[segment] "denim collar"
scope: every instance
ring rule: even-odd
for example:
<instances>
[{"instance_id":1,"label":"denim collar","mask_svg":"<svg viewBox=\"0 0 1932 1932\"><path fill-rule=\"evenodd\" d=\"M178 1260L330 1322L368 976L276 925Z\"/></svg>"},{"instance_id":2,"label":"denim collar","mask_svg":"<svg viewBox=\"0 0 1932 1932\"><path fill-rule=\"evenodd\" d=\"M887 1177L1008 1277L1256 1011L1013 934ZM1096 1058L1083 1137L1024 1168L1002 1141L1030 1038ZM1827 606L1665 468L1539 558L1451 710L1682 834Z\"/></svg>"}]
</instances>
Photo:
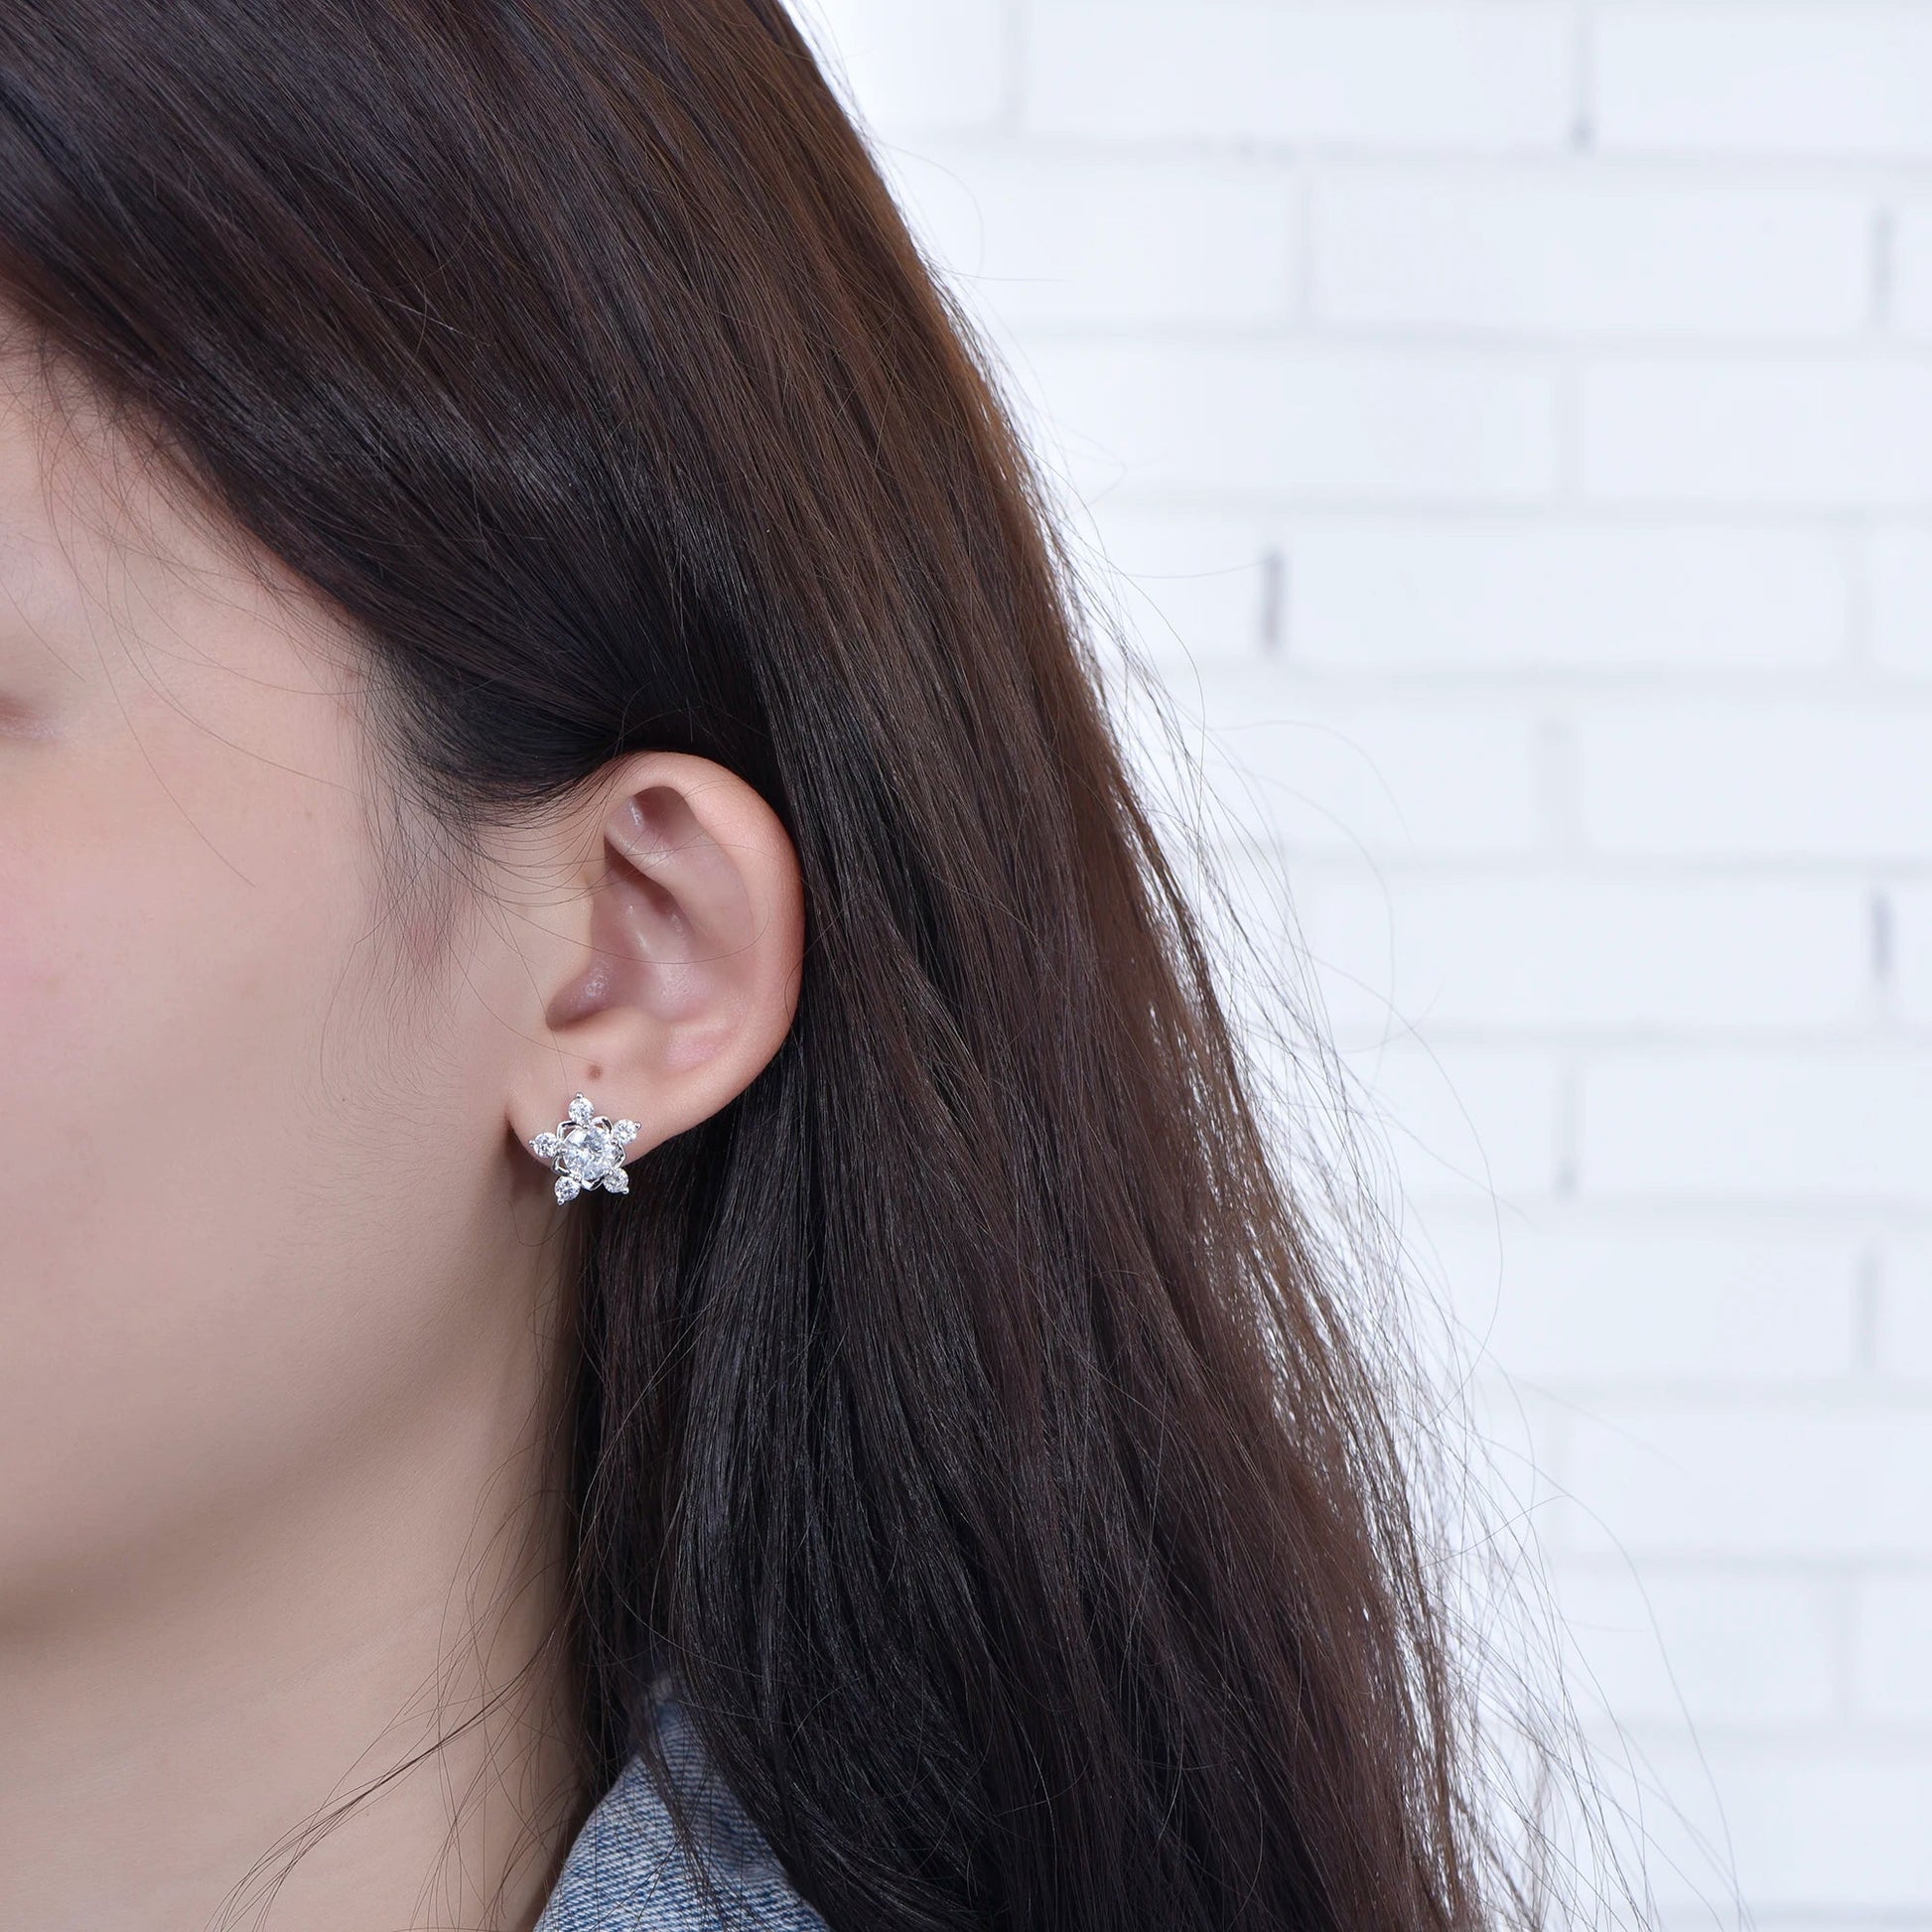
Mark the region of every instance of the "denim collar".
<instances>
[{"instance_id":1,"label":"denim collar","mask_svg":"<svg viewBox=\"0 0 1932 1932\"><path fill-rule=\"evenodd\" d=\"M692 1864L672 1831L669 1813L641 1757L632 1757L579 1832L533 1932L827 1932L822 1919L796 1895L761 1837L707 1761L688 1721L672 1697L663 1696L657 1705L657 1724L672 1779L691 1799L705 1863L716 1885L723 1912L707 1903Z\"/></svg>"}]
</instances>

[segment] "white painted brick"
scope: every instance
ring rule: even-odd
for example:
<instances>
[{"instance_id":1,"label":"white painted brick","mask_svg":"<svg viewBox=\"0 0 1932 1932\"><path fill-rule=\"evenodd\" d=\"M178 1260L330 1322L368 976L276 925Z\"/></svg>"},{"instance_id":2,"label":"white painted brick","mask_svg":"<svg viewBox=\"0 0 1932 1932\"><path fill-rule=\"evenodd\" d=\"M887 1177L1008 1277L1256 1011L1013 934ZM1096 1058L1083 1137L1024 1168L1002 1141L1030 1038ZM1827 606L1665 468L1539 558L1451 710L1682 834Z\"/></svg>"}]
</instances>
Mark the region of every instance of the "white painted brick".
<instances>
[{"instance_id":1,"label":"white painted brick","mask_svg":"<svg viewBox=\"0 0 1932 1932\"><path fill-rule=\"evenodd\" d=\"M1271 865L1264 859L1222 853L1215 865L1233 895L1246 933L1261 957L1238 956L1228 1005L1254 1061L1264 1117L1273 1124L1310 1211L1317 1209L1316 1186L1333 1187L1338 1171L1387 1200L1390 1188L1414 1198L1492 1209L1491 1187L1507 1196L1545 1196L1553 1183L1559 1096L1557 1060L1532 1046L1448 1046L1434 1050L1405 1041L1341 1052L1315 1021L1315 1038L1291 960L1271 957L1271 938L1283 929L1278 882L1259 893L1243 874ZM1474 1367L1460 1329L1434 1322L1435 1342L1452 1349L1454 1371ZM1205 920L1216 962L1226 966L1224 908L1210 900ZM1447 1317L1453 1311L1436 1289L1418 1291ZM1181 869L1198 905L1198 874L1190 859ZM1352 1267L1340 1288L1361 1285Z\"/></svg>"},{"instance_id":2,"label":"white painted brick","mask_svg":"<svg viewBox=\"0 0 1932 1932\"><path fill-rule=\"evenodd\" d=\"M1238 515L1118 504L1102 500L1076 528L1076 558L1083 575L1134 639L1157 661L1171 663L1178 676L1181 661L1204 657L1255 658L1261 651L1270 592L1268 559L1275 546L1270 530Z\"/></svg>"},{"instance_id":3,"label":"white painted brick","mask_svg":"<svg viewBox=\"0 0 1932 1932\"><path fill-rule=\"evenodd\" d=\"M1932 1723L1932 1577L1869 1577L1859 1582L1853 1603L1852 1677L1855 1702L1860 1713L1883 1725Z\"/></svg>"},{"instance_id":4,"label":"white painted brick","mask_svg":"<svg viewBox=\"0 0 1932 1932\"><path fill-rule=\"evenodd\" d=\"M1849 1045L1831 1054L1755 1054L1744 1051L1691 1050L1596 1061L1586 1069L1583 1082L1581 1176L1585 1193L1662 1198L1932 1203L1932 1051L1900 1045L1887 1048Z\"/></svg>"},{"instance_id":5,"label":"white painted brick","mask_svg":"<svg viewBox=\"0 0 1932 1932\"><path fill-rule=\"evenodd\" d=\"M1052 341L1032 345L1027 362L1074 485L1090 496L1106 491L1247 493L1260 498L1378 503L1538 499L1552 487L1556 472L1556 389L1549 368L1488 355L1330 349L1295 344L1273 345Z\"/></svg>"},{"instance_id":6,"label":"white painted brick","mask_svg":"<svg viewBox=\"0 0 1932 1932\"><path fill-rule=\"evenodd\" d=\"M1602 500L1867 507L1932 503L1932 363L1897 359L1781 359L1739 355L1728 359L1604 361L1586 368L1581 387L1580 419L1583 481L1588 493Z\"/></svg>"},{"instance_id":7,"label":"white painted brick","mask_svg":"<svg viewBox=\"0 0 1932 1932\"><path fill-rule=\"evenodd\" d=\"M1932 528L1893 526L1874 532L1869 545L1870 575L1869 590L1873 658L1884 668L1920 675L1932 674Z\"/></svg>"},{"instance_id":8,"label":"white painted brick","mask_svg":"<svg viewBox=\"0 0 1932 1932\"><path fill-rule=\"evenodd\" d=\"M1542 1565L1540 1517L1560 1499L1565 1443L1570 1423L1564 1404L1529 1386L1480 1368L1473 1375L1439 1385L1466 1390L1467 1440L1454 1446L1473 1483L1481 1485L1457 1495L1468 1537L1496 1541L1530 1565ZM1428 1321L1411 1322L1427 1343L1433 1332ZM1441 1203L1431 1202L1432 1213L1445 1211Z\"/></svg>"},{"instance_id":9,"label":"white painted brick","mask_svg":"<svg viewBox=\"0 0 1932 1932\"><path fill-rule=\"evenodd\" d=\"M1385 1031L1391 1021L1433 1035L1446 1028L1716 1031L1841 1027L1859 1018L1869 980L1869 904L1860 886L1825 882L1658 882L1628 878L1582 879L1545 871L1516 877L1388 875L1367 879L1358 872L1344 878L1302 879L1301 909L1309 941L1327 971L1331 1015L1339 1026Z\"/></svg>"},{"instance_id":10,"label":"white painted brick","mask_svg":"<svg viewBox=\"0 0 1932 1932\"><path fill-rule=\"evenodd\" d=\"M1563 10L1555 7L1347 4L1282 6L1267 0L1035 0L1029 42L1026 114L1039 130L1131 140L1179 137L1410 149L1550 150L1568 140L1573 117L1572 41Z\"/></svg>"},{"instance_id":11,"label":"white painted brick","mask_svg":"<svg viewBox=\"0 0 1932 1932\"><path fill-rule=\"evenodd\" d=\"M1671 1407L1599 1400L1579 1417L1569 1450L1569 1477L1574 1503L1562 1505L1564 1537L1580 1550L1600 1551L1612 1542L1633 1556L1837 1559L1915 1558L1932 1548L1932 1410L1873 1399L1825 1411L1795 1403L1782 1407L1743 1400Z\"/></svg>"},{"instance_id":12,"label":"white painted brick","mask_svg":"<svg viewBox=\"0 0 1932 1932\"><path fill-rule=\"evenodd\" d=\"M845 97L872 128L965 129L994 124L1006 111L1009 83L1007 11L1003 0L918 0L916 7L899 0L790 0L792 11L817 48Z\"/></svg>"},{"instance_id":13,"label":"white painted brick","mask_svg":"<svg viewBox=\"0 0 1932 1932\"><path fill-rule=\"evenodd\" d=\"M1391 855L1512 853L1532 849L1542 837L1535 740L1527 722L1510 718L1324 712L1303 706L1292 717L1225 719L1205 753L1206 775L1236 828L1245 826L1297 852L1371 852Z\"/></svg>"},{"instance_id":14,"label":"white painted brick","mask_svg":"<svg viewBox=\"0 0 1932 1932\"><path fill-rule=\"evenodd\" d=\"M1919 336L1932 334L1932 204L1910 204L1897 208L1892 216L1889 252L1889 318L1902 333Z\"/></svg>"},{"instance_id":15,"label":"white painted brick","mask_svg":"<svg viewBox=\"0 0 1932 1932\"><path fill-rule=\"evenodd\" d=\"M1754 1055L1740 1051L1697 1051L1596 1060L1583 1081L1583 1185L1586 1193L1658 1197L1932 1203L1932 1052L1906 1047L1848 1047L1830 1055Z\"/></svg>"},{"instance_id":16,"label":"white painted brick","mask_svg":"<svg viewBox=\"0 0 1932 1932\"><path fill-rule=\"evenodd\" d=\"M1197 678L1184 672L1164 696L1183 742L1178 762L1169 738L1140 716L1127 720L1151 769L1182 787L1180 806L1201 796L1191 765L1197 760L1217 811L1204 815L1203 831L1265 837L1297 853L1369 852L1394 856L1520 853L1535 848L1544 833L1535 723L1531 715L1507 710L1439 711L1318 698L1274 675L1203 663Z\"/></svg>"},{"instance_id":17,"label":"white painted brick","mask_svg":"<svg viewBox=\"0 0 1932 1932\"><path fill-rule=\"evenodd\" d=\"M1503 1372L1543 1386L1661 1383L1743 1388L1849 1373L1856 1364L1861 1250L1849 1236L1769 1234L1746 1225L1730 1231L1561 1217L1533 1207L1502 1225L1438 1213L1429 1226L1434 1255L1463 1328Z\"/></svg>"},{"instance_id":18,"label":"white painted brick","mask_svg":"<svg viewBox=\"0 0 1932 1932\"><path fill-rule=\"evenodd\" d=\"M1893 887L1887 894L1891 961L1899 1013L1910 1024L1921 1027L1932 1026L1932 886L1920 884Z\"/></svg>"},{"instance_id":19,"label":"white painted brick","mask_svg":"<svg viewBox=\"0 0 1932 1932\"><path fill-rule=\"evenodd\" d=\"M1755 152L1780 155L1920 156L1932 151L1932 22L1921 5L1861 4L1859 0L1809 0L1809 4L1680 4L1598 7L1592 17L1592 126L1599 147L1698 153Z\"/></svg>"},{"instance_id":20,"label":"white painted brick","mask_svg":"<svg viewBox=\"0 0 1932 1932\"><path fill-rule=\"evenodd\" d=\"M1854 1932L1861 1927L1916 1932L1932 1918L1932 1837L1923 1826L1932 1813L1932 1761L1908 1748L1834 1738L1829 1732L1790 1739L1739 1737L1674 1740L1646 1751L1642 1830L1651 1847L1643 1865L1664 1907L1666 1932L1759 1926L1783 1932ZM1729 1865L1745 1911L1726 1891Z\"/></svg>"},{"instance_id":21,"label":"white painted brick","mask_svg":"<svg viewBox=\"0 0 1932 1932\"><path fill-rule=\"evenodd\" d=\"M1078 322L1137 324L1281 321L1288 316L1298 278L1303 197L1281 170L1226 161L1159 162L1015 154L956 144L893 156L894 186L922 237L968 300L1013 324Z\"/></svg>"},{"instance_id":22,"label":"white painted brick","mask_svg":"<svg viewBox=\"0 0 1932 1932\"><path fill-rule=\"evenodd\" d=\"M1746 1896L1773 1904L1844 1912L1932 1911L1932 1834L1923 1829L1932 1812L1932 1761L1894 1752L1863 1754L1854 1744L1821 1750L1787 1746L1759 1753L1718 1752L1713 1761L1728 1815L1736 1819L1735 1842L1740 1885Z\"/></svg>"},{"instance_id":23,"label":"white painted brick","mask_svg":"<svg viewBox=\"0 0 1932 1932\"><path fill-rule=\"evenodd\" d=\"M1932 1381L1932 1239L1899 1238L1886 1246L1881 1255L1878 1283L1879 1304L1876 1345L1879 1370L1887 1376L1910 1381Z\"/></svg>"},{"instance_id":24,"label":"white painted brick","mask_svg":"<svg viewBox=\"0 0 1932 1932\"><path fill-rule=\"evenodd\" d=\"M1570 1561L1556 1569L1558 1599L1581 1666L1575 1692L1580 1711L1604 1710L1622 1723L1673 1725L1797 1724L1831 1719L1836 1708L1838 1628L1835 1593L1829 1585L1801 1576Z\"/></svg>"},{"instance_id":25,"label":"white painted brick","mask_svg":"<svg viewBox=\"0 0 1932 1932\"><path fill-rule=\"evenodd\" d=\"M1810 529L1735 529L1724 526L1568 527L1487 518L1438 526L1370 525L1311 528L1293 535L1289 551L1289 649L1295 661L1338 668L1654 669L1825 665L1845 650L1849 606L1843 548L1831 534Z\"/></svg>"},{"instance_id":26,"label":"white painted brick","mask_svg":"<svg viewBox=\"0 0 1932 1932\"><path fill-rule=\"evenodd\" d=\"M1925 851L1926 826L1932 825L1932 711L1921 705L1884 710L1786 702L1747 708L1715 702L1643 711L1602 706L1577 722L1580 812L1589 844L1603 852L1660 856L1737 856L1786 861L1803 858L1913 859Z\"/></svg>"},{"instance_id":27,"label":"white painted brick","mask_svg":"<svg viewBox=\"0 0 1932 1932\"><path fill-rule=\"evenodd\" d=\"M1324 182L1316 193L1311 237L1313 304L1318 316L1345 323L1593 336L1623 333L1767 337L1846 334L1864 324L1871 305L1874 216L1869 202L1856 194L1798 189L1607 185L1591 173L1532 180L1439 181L1382 177Z\"/></svg>"},{"instance_id":28,"label":"white painted brick","mask_svg":"<svg viewBox=\"0 0 1932 1932\"><path fill-rule=\"evenodd\" d=\"M1493 1193L1507 1200L1546 1195L1554 1184L1559 1088L1555 1060L1533 1050L1450 1046L1432 1051L1408 1043L1344 1055L1377 1175L1396 1179L1406 1197L1465 1201Z\"/></svg>"},{"instance_id":29,"label":"white painted brick","mask_svg":"<svg viewBox=\"0 0 1932 1932\"><path fill-rule=\"evenodd\" d=\"M1682 1724L1632 1736L1620 1725L1598 1725L1592 1738L1595 1753L1579 1768L1595 1821L1618 1863L1612 1867L1636 1890L1632 1898L1613 1879L1606 1888L1587 1881L1599 1867L1594 1856L1585 1853L1581 1877L1564 1870L1564 1896L1554 1915L1557 1924L1642 1927L1649 1932L1738 1932L1756 1924L1736 1897L1729 1829L1721 1792L1713 1787L1710 1761L1688 1737ZM1559 1844L1579 1847L1587 1841L1574 1826Z\"/></svg>"}]
</instances>

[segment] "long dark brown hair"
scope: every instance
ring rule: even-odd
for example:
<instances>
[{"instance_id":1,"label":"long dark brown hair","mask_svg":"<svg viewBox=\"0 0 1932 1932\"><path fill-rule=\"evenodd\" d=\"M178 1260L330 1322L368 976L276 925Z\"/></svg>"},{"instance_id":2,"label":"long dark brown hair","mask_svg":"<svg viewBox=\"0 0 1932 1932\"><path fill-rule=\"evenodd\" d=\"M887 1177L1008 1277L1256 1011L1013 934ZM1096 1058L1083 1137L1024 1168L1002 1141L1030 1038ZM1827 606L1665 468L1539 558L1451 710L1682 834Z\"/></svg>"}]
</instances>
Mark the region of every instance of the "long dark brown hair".
<instances>
[{"instance_id":1,"label":"long dark brown hair","mask_svg":"<svg viewBox=\"0 0 1932 1932\"><path fill-rule=\"evenodd\" d=\"M716 759L760 790L797 845L809 941L797 1018L779 1053L733 1105L639 1161L629 1198L586 1202L575 1331L574 1623L587 1803L647 1738L647 1687L669 1672L706 1747L800 1890L838 1932L1315 1932L1492 1924L1521 1894L1491 1883L1464 1773L1452 1652L1388 1407L1271 1144L1195 914L1111 730L1063 552L980 349L923 261L837 96L777 0L14 0L0 15L0 276L45 341L161 443L180 476L342 612L379 668L398 772L457 852L478 827L566 804L612 758L656 746Z\"/></svg>"}]
</instances>

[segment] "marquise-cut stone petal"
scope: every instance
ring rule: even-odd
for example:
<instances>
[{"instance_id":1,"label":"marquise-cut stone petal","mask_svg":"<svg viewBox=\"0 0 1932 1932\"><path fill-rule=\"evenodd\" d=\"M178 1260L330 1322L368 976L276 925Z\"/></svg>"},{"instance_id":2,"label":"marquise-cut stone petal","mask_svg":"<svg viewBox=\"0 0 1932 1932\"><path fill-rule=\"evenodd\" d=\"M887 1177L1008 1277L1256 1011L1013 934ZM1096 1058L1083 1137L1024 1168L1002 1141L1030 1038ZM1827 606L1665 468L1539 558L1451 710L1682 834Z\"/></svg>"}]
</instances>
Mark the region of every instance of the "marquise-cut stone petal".
<instances>
[{"instance_id":1,"label":"marquise-cut stone petal","mask_svg":"<svg viewBox=\"0 0 1932 1932\"><path fill-rule=\"evenodd\" d=\"M551 1132L545 1132L535 1136L531 1143L532 1150L539 1159L552 1160L561 1152L564 1144L559 1136Z\"/></svg>"},{"instance_id":2,"label":"marquise-cut stone petal","mask_svg":"<svg viewBox=\"0 0 1932 1932\"><path fill-rule=\"evenodd\" d=\"M569 1118L578 1125L588 1127L595 1117L595 1109L592 1102L585 1096L580 1094L573 1098L568 1109Z\"/></svg>"},{"instance_id":3,"label":"marquise-cut stone petal","mask_svg":"<svg viewBox=\"0 0 1932 1932\"><path fill-rule=\"evenodd\" d=\"M621 1146L633 1140L640 1130L637 1122L626 1119L622 1119L614 1123L611 1130L613 1140Z\"/></svg>"},{"instance_id":4,"label":"marquise-cut stone petal","mask_svg":"<svg viewBox=\"0 0 1932 1932\"><path fill-rule=\"evenodd\" d=\"M555 1183L555 1197L559 1203L567 1202L576 1197L582 1190L582 1183L573 1175L566 1173L558 1176Z\"/></svg>"},{"instance_id":5,"label":"marquise-cut stone petal","mask_svg":"<svg viewBox=\"0 0 1932 1932\"><path fill-rule=\"evenodd\" d=\"M609 1192L623 1193L628 1191L628 1181L626 1170L620 1165L613 1168L604 1175L603 1184Z\"/></svg>"}]
</instances>

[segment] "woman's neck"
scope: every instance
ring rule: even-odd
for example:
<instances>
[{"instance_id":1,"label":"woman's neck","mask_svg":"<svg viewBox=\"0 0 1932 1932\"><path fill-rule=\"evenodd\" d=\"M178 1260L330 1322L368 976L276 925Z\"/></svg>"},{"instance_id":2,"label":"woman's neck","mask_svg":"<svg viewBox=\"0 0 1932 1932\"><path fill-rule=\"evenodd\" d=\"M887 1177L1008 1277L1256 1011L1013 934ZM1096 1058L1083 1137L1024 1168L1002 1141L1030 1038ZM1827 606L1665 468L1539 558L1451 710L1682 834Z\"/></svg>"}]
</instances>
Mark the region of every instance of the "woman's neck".
<instances>
[{"instance_id":1,"label":"woman's neck","mask_svg":"<svg viewBox=\"0 0 1932 1932\"><path fill-rule=\"evenodd\" d=\"M569 1680L554 1634L561 1596L551 1432L540 1415L541 1368L527 1327L458 1364L382 1437L372 1431L318 1463L307 1489L263 1507L240 1473L232 1512L215 1511L165 1551L146 1550L0 1609L0 1882L6 1922L46 1932L359 1931L363 1928L528 1927L582 1801L574 1786Z\"/></svg>"}]
</instances>

